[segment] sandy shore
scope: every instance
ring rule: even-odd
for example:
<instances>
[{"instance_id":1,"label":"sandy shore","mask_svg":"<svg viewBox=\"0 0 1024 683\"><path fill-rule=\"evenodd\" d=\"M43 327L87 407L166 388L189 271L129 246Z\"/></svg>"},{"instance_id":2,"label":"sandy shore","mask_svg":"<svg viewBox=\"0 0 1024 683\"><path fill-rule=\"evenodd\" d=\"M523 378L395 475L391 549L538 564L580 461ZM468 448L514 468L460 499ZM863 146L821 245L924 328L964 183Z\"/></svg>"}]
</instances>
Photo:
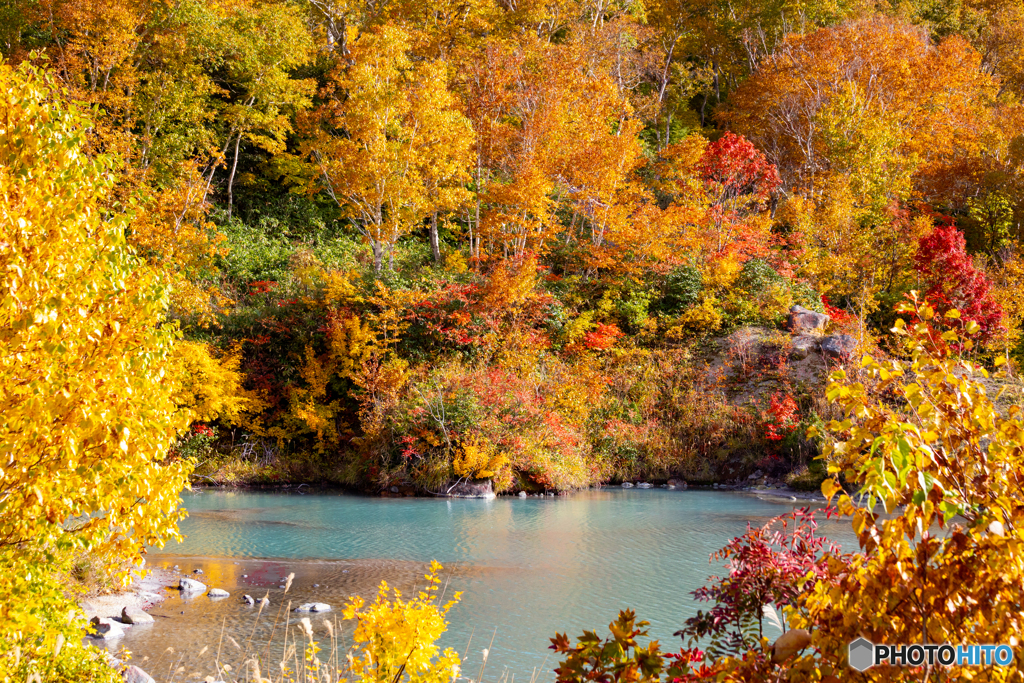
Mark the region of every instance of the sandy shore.
<instances>
[{"instance_id":1,"label":"sandy shore","mask_svg":"<svg viewBox=\"0 0 1024 683\"><path fill-rule=\"evenodd\" d=\"M168 588L176 588L180 575L176 572L156 567L149 567L144 576L137 577L128 590L120 592L86 598L79 603L89 619L96 617L120 617L123 607L134 607L147 611L165 600L168 596Z\"/></svg>"}]
</instances>

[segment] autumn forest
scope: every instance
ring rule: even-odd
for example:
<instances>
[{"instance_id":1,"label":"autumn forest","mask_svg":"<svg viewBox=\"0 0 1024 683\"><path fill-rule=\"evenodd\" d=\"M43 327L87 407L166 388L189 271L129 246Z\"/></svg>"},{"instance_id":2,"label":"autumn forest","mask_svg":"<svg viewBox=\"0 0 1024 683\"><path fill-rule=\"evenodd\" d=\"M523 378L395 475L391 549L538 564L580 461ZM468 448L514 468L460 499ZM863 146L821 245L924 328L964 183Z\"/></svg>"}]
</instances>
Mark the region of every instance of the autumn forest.
<instances>
[{"instance_id":1,"label":"autumn forest","mask_svg":"<svg viewBox=\"0 0 1024 683\"><path fill-rule=\"evenodd\" d=\"M896 414L930 419L914 402L931 389L894 400L894 376L955 382L947 362L1015 375L1024 353L1024 3L1016 0L293 0L9 0L0 5L3 268L3 453L42 452L38 462L21 470L5 460L0 506L16 501L26 518L0 523L0 551L42 567L65 544L116 557L175 531L177 493L184 485L305 483L387 495L436 495L474 484L501 494L560 493L607 483L680 481L723 486L758 476L831 495L854 483L888 505L930 504L922 519L974 512L904 488L919 469L949 492L976 470L939 474L920 463L888 480L851 454L878 448ZM831 577L806 623L834 623L854 577L882 576L866 564L848 576L807 557L799 572ZM65 519L105 509L126 533L88 522L67 541ZM13 605L0 613L17 633L33 633L40 616ZM24 580L5 592L56 600L60 584ZM50 473L61 466L88 477L57 481ZM794 306L818 322L795 329ZM925 445L943 430L921 427ZM893 557L913 556L909 540Z\"/></svg>"}]
</instances>

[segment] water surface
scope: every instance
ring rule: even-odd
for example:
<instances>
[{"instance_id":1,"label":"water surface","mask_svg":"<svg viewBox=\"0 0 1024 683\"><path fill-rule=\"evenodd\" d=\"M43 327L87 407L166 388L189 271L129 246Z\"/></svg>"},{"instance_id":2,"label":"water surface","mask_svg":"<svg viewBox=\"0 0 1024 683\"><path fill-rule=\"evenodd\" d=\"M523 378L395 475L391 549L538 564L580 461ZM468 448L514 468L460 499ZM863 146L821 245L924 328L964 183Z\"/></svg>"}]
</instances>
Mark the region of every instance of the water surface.
<instances>
[{"instance_id":1,"label":"water surface","mask_svg":"<svg viewBox=\"0 0 1024 683\"><path fill-rule=\"evenodd\" d=\"M288 602L321 601L340 607L353 593L371 598L381 578L407 591L421 585L426 563L434 559L444 563L450 592L462 591L462 600L449 615L451 626L442 644L467 653L466 674L476 679L482 649L491 645L486 678L495 681L504 674L526 682L536 670L538 680L551 681L554 658L546 647L556 631L578 636L584 628L603 632L620 609L631 608L651 623L650 632L671 650L680 644L672 635L698 607L689 594L720 570L708 557L747 527L809 503L735 492L601 489L557 498L501 498L494 500L385 499L333 493L307 494L204 491L184 496L190 516L181 526L187 540L150 554L150 565L203 569L207 584L232 591L231 598L215 602L204 596L183 600L175 594L153 612L158 618L154 628L134 628L123 641L155 676L183 667L174 680L210 673L208 665L194 656L204 645L232 651L220 634L261 643L280 637L283 621L274 627L275 612ZM245 592L260 597L269 592L273 607L254 626L254 610L236 600ZM821 523L822 532L847 544L853 539L848 522L834 520ZM284 596L281 578L295 571L294 587Z\"/></svg>"}]
</instances>

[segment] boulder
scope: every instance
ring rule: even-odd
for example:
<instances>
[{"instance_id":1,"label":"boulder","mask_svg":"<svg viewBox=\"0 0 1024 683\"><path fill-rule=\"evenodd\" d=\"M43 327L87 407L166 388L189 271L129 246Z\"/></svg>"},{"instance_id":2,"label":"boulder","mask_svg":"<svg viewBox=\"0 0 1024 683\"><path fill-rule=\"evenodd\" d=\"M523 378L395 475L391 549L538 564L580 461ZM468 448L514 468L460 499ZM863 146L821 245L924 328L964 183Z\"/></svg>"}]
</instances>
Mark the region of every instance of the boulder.
<instances>
[{"instance_id":1,"label":"boulder","mask_svg":"<svg viewBox=\"0 0 1024 683\"><path fill-rule=\"evenodd\" d=\"M668 480L667 485L668 488L671 489L686 490L688 486L685 481L680 479L673 478Z\"/></svg>"},{"instance_id":2,"label":"boulder","mask_svg":"<svg viewBox=\"0 0 1024 683\"><path fill-rule=\"evenodd\" d=\"M791 340L789 355L790 359L795 360L801 360L806 358L812 353L818 351L820 342L818 338L812 335L806 334L800 334Z\"/></svg>"},{"instance_id":3,"label":"boulder","mask_svg":"<svg viewBox=\"0 0 1024 683\"><path fill-rule=\"evenodd\" d=\"M649 483L645 482L641 482L636 485L637 488L644 489L648 489L653 488L653 485Z\"/></svg>"},{"instance_id":4,"label":"boulder","mask_svg":"<svg viewBox=\"0 0 1024 683\"><path fill-rule=\"evenodd\" d=\"M156 683L152 677L142 669L134 665L128 665L121 674L126 683Z\"/></svg>"},{"instance_id":5,"label":"boulder","mask_svg":"<svg viewBox=\"0 0 1024 683\"><path fill-rule=\"evenodd\" d=\"M153 623L155 618L140 608L132 606L124 606L120 615L123 623L136 625Z\"/></svg>"},{"instance_id":6,"label":"boulder","mask_svg":"<svg viewBox=\"0 0 1024 683\"><path fill-rule=\"evenodd\" d=\"M812 332L821 332L830 319L830 316L810 310L800 306L793 306L790 310L786 323L786 329L794 333L800 334Z\"/></svg>"},{"instance_id":7,"label":"boulder","mask_svg":"<svg viewBox=\"0 0 1024 683\"><path fill-rule=\"evenodd\" d=\"M228 591L218 588L211 588L207 594L211 598L226 598L230 596L230 594Z\"/></svg>"},{"instance_id":8,"label":"boulder","mask_svg":"<svg viewBox=\"0 0 1024 683\"><path fill-rule=\"evenodd\" d=\"M179 581L179 589L183 594L204 593L207 589L206 585L193 579L181 578Z\"/></svg>"},{"instance_id":9,"label":"boulder","mask_svg":"<svg viewBox=\"0 0 1024 683\"><path fill-rule=\"evenodd\" d=\"M255 602L254 598L250 595L244 595L242 598L242 602L247 605L253 605L256 603Z\"/></svg>"},{"instance_id":10,"label":"boulder","mask_svg":"<svg viewBox=\"0 0 1024 683\"><path fill-rule=\"evenodd\" d=\"M632 488L635 486L630 482L623 482L621 485L622 488Z\"/></svg>"},{"instance_id":11,"label":"boulder","mask_svg":"<svg viewBox=\"0 0 1024 683\"><path fill-rule=\"evenodd\" d=\"M295 611L300 612L312 612L310 613L328 612L332 610L331 605L324 603L305 603L296 608Z\"/></svg>"},{"instance_id":12,"label":"boulder","mask_svg":"<svg viewBox=\"0 0 1024 683\"><path fill-rule=\"evenodd\" d=\"M809 633L806 629L791 629L778 638L772 646L772 661L777 664L784 662L811 644L811 637Z\"/></svg>"},{"instance_id":13,"label":"boulder","mask_svg":"<svg viewBox=\"0 0 1024 683\"><path fill-rule=\"evenodd\" d=\"M828 336L821 340L820 347L822 355L832 359L843 361L849 360L856 347L856 340L849 335L844 334Z\"/></svg>"},{"instance_id":14,"label":"boulder","mask_svg":"<svg viewBox=\"0 0 1024 683\"><path fill-rule=\"evenodd\" d=\"M104 640L111 640L119 638L123 636L125 632L122 624L112 619L98 616L93 618L90 622L92 629L91 637Z\"/></svg>"}]
</instances>

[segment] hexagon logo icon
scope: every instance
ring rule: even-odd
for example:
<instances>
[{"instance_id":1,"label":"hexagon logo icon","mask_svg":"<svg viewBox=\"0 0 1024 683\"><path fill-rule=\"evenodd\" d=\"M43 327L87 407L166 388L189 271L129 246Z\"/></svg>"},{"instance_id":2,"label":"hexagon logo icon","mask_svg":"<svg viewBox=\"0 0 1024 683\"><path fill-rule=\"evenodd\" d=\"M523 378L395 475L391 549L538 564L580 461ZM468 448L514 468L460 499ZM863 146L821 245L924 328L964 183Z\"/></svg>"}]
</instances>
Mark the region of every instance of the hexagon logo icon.
<instances>
[{"instance_id":1,"label":"hexagon logo icon","mask_svg":"<svg viewBox=\"0 0 1024 683\"><path fill-rule=\"evenodd\" d=\"M851 642L848 647L848 660L851 667L862 672L874 665L874 645L869 641L861 637Z\"/></svg>"}]
</instances>

